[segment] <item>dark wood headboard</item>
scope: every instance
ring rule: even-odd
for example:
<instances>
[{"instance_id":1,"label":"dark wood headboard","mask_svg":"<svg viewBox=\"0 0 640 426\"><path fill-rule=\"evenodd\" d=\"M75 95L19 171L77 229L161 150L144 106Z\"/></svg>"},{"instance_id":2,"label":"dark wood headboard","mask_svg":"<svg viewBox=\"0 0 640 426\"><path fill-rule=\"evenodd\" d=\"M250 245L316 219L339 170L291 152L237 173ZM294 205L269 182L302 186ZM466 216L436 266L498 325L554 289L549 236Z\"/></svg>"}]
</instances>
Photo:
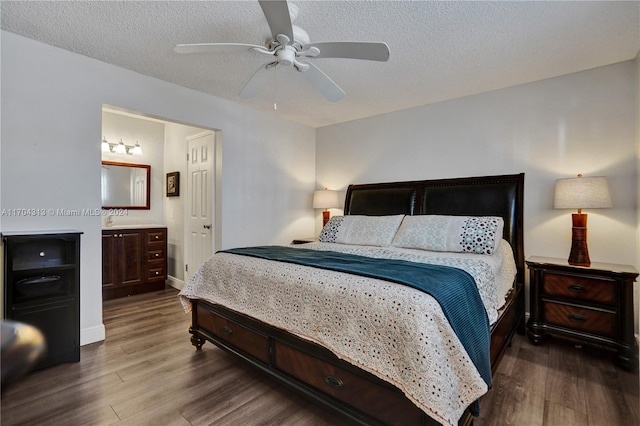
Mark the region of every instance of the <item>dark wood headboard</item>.
<instances>
[{"instance_id":1,"label":"dark wood headboard","mask_svg":"<svg viewBox=\"0 0 640 426\"><path fill-rule=\"evenodd\" d=\"M524 172L520 174L431 180L367 184L352 184L347 188L344 210L344 215L391 215L395 214L416 215L424 214L482 216L501 216L504 220L504 229L503 238L509 242L513 249L518 271L517 282L524 283L523 201L524 189Z\"/></svg>"}]
</instances>

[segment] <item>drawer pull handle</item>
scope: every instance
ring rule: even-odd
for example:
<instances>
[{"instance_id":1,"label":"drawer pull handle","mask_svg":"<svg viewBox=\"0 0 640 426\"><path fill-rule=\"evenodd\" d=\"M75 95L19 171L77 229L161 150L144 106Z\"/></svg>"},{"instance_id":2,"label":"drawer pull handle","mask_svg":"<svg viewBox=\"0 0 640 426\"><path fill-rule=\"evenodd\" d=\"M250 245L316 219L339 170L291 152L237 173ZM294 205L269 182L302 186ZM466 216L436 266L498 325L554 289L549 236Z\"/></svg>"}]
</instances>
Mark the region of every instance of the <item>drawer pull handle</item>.
<instances>
[{"instance_id":1,"label":"drawer pull handle","mask_svg":"<svg viewBox=\"0 0 640 426\"><path fill-rule=\"evenodd\" d=\"M342 380L335 376L331 375L326 375L324 378L324 382L331 387L335 389L342 389L342 388L344 384Z\"/></svg>"},{"instance_id":2,"label":"drawer pull handle","mask_svg":"<svg viewBox=\"0 0 640 426\"><path fill-rule=\"evenodd\" d=\"M581 315L577 314L568 314L568 318L572 321L577 322L583 322L585 321L585 317Z\"/></svg>"},{"instance_id":3,"label":"drawer pull handle","mask_svg":"<svg viewBox=\"0 0 640 426\"><path fill-rule=\"evenodd\" d=\"M227 335L231 335L233 332L233 330L227 326L224 326L222 330L223 330L223 332Z\"/></svg>"},{"instance_id":4,"label":"drawer pull handle","mask_svg":"<svg viewBox=\"0 0 640 426\"><path fill-rule=\"evenodd\" d=\"M578 284L572 284L568 286L568 288L569 290L575 293L581 293L585 292L586 288L582 285Z\"/></svg>"}]
</instances>

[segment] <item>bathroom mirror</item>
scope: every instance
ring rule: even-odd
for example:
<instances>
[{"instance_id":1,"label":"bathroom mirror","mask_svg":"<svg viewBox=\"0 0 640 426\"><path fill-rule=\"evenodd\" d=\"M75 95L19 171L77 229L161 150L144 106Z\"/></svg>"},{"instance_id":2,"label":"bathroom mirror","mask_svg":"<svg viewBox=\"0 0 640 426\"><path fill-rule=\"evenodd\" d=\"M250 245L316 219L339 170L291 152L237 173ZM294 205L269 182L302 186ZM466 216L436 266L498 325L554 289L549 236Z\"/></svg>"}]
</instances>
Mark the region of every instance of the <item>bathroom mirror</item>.
<instances>
[{"instance_id":1,"label":"bathroom mirror","mask_svg":"<svg viewBox=\"0 0 640 426\"><path fill-rule=\"evenodd\" d=\"M102 161L101 178L101 187L102 207L105 209L111 209L115 208L124 209L150 209L150 165Z\"/></svg>"}]
</instances>

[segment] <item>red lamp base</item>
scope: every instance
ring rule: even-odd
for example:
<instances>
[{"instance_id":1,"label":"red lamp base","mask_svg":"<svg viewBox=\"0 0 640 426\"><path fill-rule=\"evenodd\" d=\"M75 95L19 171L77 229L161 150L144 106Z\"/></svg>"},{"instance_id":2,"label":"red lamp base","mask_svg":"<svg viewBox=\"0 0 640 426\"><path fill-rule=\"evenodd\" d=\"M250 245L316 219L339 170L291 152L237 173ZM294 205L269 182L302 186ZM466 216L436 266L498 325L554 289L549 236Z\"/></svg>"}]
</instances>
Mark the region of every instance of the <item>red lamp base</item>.
<instances>
[{"instance_id":1,"label":"red lamp base","mask_svg":"<svg viewBox=\"0 0 640 426\"><path fill-rule=\"evenodd\" d=\"M572 232L572 242L570 254L568 261L569 264L577 266L590 266L590 261L587 244L587 214L579 213L572 213L572 220L573 225Z\"/></svg>"},{"instance_id":2,"label":"red lamp base","mask_svg":"<svg viewBox=\"0 0 640 426\"><path fill-rule=\"evenodd\" d=\"M323 227L326 225L330 218L330 214L329 210L325 210L322 212L323 218Z\"/></svg>"}]
</instances>

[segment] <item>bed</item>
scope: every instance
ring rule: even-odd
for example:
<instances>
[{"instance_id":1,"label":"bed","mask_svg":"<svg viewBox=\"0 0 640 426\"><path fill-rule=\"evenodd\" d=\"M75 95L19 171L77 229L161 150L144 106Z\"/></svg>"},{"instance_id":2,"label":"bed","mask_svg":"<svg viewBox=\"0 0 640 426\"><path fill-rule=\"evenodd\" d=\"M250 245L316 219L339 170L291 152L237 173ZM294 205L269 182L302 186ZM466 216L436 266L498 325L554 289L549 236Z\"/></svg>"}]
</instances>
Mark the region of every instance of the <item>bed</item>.
<instances>
[{"instance_id":1,"label":"bed","mask_svg":"<svg viewBox=\"0 0 640 426\"><path fill-rule=\"evenodd\" d=\"M279 257L272 257L272 247L245 248L217 253L201 267L179 295L184 306L192 312L191 343L199 350L207 340L242 359L353 424L412 424L471 424L480 396L490 387L490 374L495 370L515 331L524 332L523 174L353 185L347 188L343 217L334 217L322 231L320 242L276 249ZM479 220L484 228L487 220L500 221L495 240L476 253L447 253L455 250L445 246L432 248L430 240L411 242L414 230L437 229L445 222L447 229ZM479 285L468 313L462 315L434 300L444 286L431 283L429 295L396 278L401 275L421 279L437 269L455 270L462 281L468 276ZM486 355L477 352L467 341L481 339L484 332L464 330L483 322L472 318L479 309L486 313ZM361 232L381 223L394 234L387 240L381 237L386 232ZM501 289L497 298L484 289L484 281ZM362 262L359 273L341 269ZM317 270L318 257L330 265ZM513 271L501 265L513 262ZM505 252L513 257L503 262Z\"/></svg>"}]
</instances>

